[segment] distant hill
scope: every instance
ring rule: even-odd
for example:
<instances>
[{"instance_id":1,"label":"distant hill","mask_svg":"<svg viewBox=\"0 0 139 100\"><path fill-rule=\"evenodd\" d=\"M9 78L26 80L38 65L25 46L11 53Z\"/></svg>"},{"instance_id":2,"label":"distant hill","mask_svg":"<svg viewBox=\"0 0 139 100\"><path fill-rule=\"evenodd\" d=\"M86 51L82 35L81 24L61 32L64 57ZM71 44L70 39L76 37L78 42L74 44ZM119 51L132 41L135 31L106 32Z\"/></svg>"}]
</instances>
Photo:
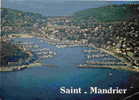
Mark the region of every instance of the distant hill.
<instances>
[{"instance_id":1,"label":"distant hill","mask_svg":"<svg viewBox=\"0 0 139 100\"><path fill-rule=\"evenodd\" d=\"M1 23L2 27L2 33L1 33L2 35L6 34L19 33L24 32L28 32L28 33L32 31L33 25L35 25L35 24L39 27L44 23L46 22L47 18L42 16L42 15L34 13L28 12L24 12L20 11L7 8L2 8L0 9L1 11L1 17L2 21L1 19L2 25Z\"/></svg>"},{"instance_id":2,"label":"distant hill","mask_svg":"<svg viewBox=\"0 0 139 100\"><path fill-rule=\"evenodd\" d=\"M139 58L138 60L139 54L139 10L139 4L125 4L123 5L114 5L97 8L88 9L83 11L80 11L74 14L74 16L73 21L75 25L79 26L83 29L87 30L89 31L85 31L79 34L73 34L75 35L79 35L77 39L80 40L80 39L84 39L88 40L88 43L92 43L93 44L97 47L99 47L112 51L116 52L118 55L122 55L125 59L133 65L139 65Z\"/></svg>"},{"instance_id":3,"label":"distant hill","mask_svg":"<svg viewBox=\"0 0 139 100\"><path fill-rule=\"evenodd\" d=\"M139 5L139 4L126 4L124 5L113 5L97 8L93 8L81 11L78 12L74 14L75 21L78 22L85 20L88 20L89 18L93 18L98 22L106 22L121 21L126 20L132 17L138 13Z\"/></svg>"},{"instance_id":4,"label":"distant hill","mask_svg":"<svg viewBox=\"0 0 139 100\"><path fill-rule=\"evenodd\" d=\"M74 13L80 10L82 10L94 7L98 7L106 5L110 4L109 3L101 1L102 2L93 2L86 0L88 1L82 0L84 1L79 0L81 1L73 0L65 0L67 1L63 0L66 2L61 2L61 0L48 0L50 1L46 0L22 0L22 3L21 0L3 0L3 6L7 8L17 9L23 11L27 11L31 12L40 13L41 15L48 16L70 16Z\"/></svg>"},{"instance_id":5,"label":"distant hill","mask_svg":"<svg viewBox=\"0 0 139 100\"><path fill-rule=\"evenodd\" d=\"M8 63L10 62L14 62L14 65L26 64L25 59L28 59L29 57L29 55L24 51L20 49L18 45L15 44L10 41L6 40L8 39L7 35L12 34L29 33L33 32L32 31L37 33L38 31L39 33L40 28L46 24L47 18L42 16L39 14L37 14L29 12L24 12L7 8L1 8L1 27L2 29L0 35L2 36L0 40L0 67L6 66L10 66L12 65ZM30 58L31 60L34 58Z\"/></svg>"},{"instance_id":6,"label":"distant hill","mask_svg":"<svg viewBox=\"0 0 139 100\"><path fill-rule=\"evenodd\" d=\"M39 20L42 18L44 18L39 14L29 12L25 12L12 9L6 8L2 8L1 11L2 19L7 21L10 23L4 23L3 21L3 25L7 25L5 24L11 25L15 25L17 21L19 23L18 21L22 21L20 20L24 21L28 21L28 24L32 24L37 21L36 20L36 19ZM25 23L20 23L23 24Z\"/></svg>"}]
</instances>

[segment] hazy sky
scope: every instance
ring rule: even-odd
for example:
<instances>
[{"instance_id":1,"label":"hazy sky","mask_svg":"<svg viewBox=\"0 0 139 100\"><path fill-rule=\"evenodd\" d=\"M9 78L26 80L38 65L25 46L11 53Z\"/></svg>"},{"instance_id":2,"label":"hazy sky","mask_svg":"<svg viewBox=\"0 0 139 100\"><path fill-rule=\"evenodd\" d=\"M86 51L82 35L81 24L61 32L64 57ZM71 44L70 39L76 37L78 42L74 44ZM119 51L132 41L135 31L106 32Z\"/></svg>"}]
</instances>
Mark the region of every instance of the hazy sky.
<instances>
[{"instance_id":1,"label":"hazy sky","mask_svg":"<svg viewBox=\"0 0 139 100\"><path fill-rule=\"evenodd\" d=\"M7 0L10 1L132 1L130 0ZM137 0L131 0L134 1L139 1Z\"/></svg>"},{"instance_id":2,"label":"hazy sky","mask_svg":"<svg viewBox=\"0 0 139 100\"><path fill-rule=\"evenodd\" d=\"M49 1L108 1L106 0L6 0L9 1L46 1L44 2Z\"/></svg>"},{"instance_id":3,"label":"hazy sky","mask_svg":"<svg viewBox=\"0 0 139 100\"><path fill-rule=\"evenodd\" d=\"M46 1L50 2L54 2L67 1L139 1L139 0L2 0L5 1L15 1L13 2L18 1L43 1L48 2Z\"/></svg>"}]
</instances>

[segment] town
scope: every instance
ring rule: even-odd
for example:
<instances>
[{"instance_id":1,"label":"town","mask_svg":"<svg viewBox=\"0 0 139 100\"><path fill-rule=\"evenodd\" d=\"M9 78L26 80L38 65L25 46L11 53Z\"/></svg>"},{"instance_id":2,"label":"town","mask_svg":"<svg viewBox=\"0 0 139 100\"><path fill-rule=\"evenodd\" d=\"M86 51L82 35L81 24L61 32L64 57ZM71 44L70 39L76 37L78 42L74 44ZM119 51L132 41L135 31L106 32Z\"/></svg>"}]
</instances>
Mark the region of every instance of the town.
<instances>
[{"instance_id":1,"label":"town","mask_svg":"<svg viewBox=\"0 0 139 100\"><path fill-rule=\"evenodd\" d=\"M1 41L10 41L10 40L15 37L19 37L17 35L18 33L20 38L20 34L24 34L24 37L27 33L28 35L26 36L31 36L40 37L47 41L49 43L55 45L59 48L69 47L80 46L84 46L91 47L103 50L108 53L119 58L129 66L133 66L135 67L139 66L139 39L138 41L139 33L139 27L138 29L139 23L139 18L138 20L139 15L133 16L128 18L127 20L110 22L111 21L105 22L98 22L96 18L92 16L86 19L83 19L77 20L76 16L53 16L44 17L38 14L34 14L30 15L29 13L20 12L15 10L15 15L18 15L18 20L16 20L13 24L11 19L5 20L8 18L7 16L3 17L2 24L2 36ZM100 55L90 55L90 54L86 56L89 58L101 58L106 57L108 56L104 54ZM2 11L4 13L10 14L8 13L12 10L3 8ZM88 64L96 64L100 62L89 62L87 61ZM111 62L111 64L116 64L113 62ZM93 51L86 51L89 52L95 52ZM118 7L120 6L115 6ZM23 19L25 20L20 20Z\"/></svg>"}]
</instances>

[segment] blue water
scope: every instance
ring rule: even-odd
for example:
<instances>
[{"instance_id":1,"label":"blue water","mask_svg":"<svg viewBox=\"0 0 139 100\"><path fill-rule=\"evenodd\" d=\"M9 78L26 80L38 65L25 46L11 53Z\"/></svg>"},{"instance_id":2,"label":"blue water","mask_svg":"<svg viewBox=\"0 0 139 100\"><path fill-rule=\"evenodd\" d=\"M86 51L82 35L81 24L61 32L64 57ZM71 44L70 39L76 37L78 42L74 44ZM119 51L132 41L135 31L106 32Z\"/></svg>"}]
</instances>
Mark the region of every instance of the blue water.
<instances>
[{"instance_id":1,"label":"blue water","mask_svg":"<svg viewBox=\"0 0 139 100\"><path fill-rule=\"evenodd\" d=\"M45 16L67 16L72 15L76 12L90 8L95 8L104 6L114 4L118 4L135 3L139 4L139 2L137 1L101 1L93 0L95 1L81 0L83 1L77 0L3 0L2 5L2 7L10 8L19 10L29 12L39 13Z\"/></svg>"},{"instance_id":2,"label":"blue water","mask_svg":"<svg viewBox=\"0 0 139 100\"><path fill-rule=\"evenodd\" d=\"M77 1L75 1L73 0L69 2L63 2L60 0L62 2L56 2L55 0L52 2L47 1L49 0L36 0L38 1L32 0L10 0L12 1L8 0L3 0L2 5L3 7L15 9L23 11L30 12L39 13L45 16L65 16L74 15L72 14L78 11L90 8L94 8L104 6L109 4L109 3L104 1L98 2L94 1L96 2L91 2L85 1L87 2L83 1L85 2Z\"/></svg>"},{"instance_id":3,"label":"blue water","mask_svg":"<svg viewBox=\"0 0 139 100\"><path fill-rule=\"evenodd\" d=\"M0 75L0 97L6 98L3 100L91 100L99 95L80 94L82 95L63 95L59 93L59 88L63 86L67 87L71 87L71 86L76 88L80 87L83 89L88 90L90 86L96 86L102 88L114 87L118 87L122 84L126 84L128 78L132 73L126 71L122 71L107 69L81 69L76 67L78 66L76 65L85 63L86 59L85 54L81 51L85 49L90 49L85 47L63 48L57 48L54 46L47 44L47 42L42 43L39 39L16 39L18 40L28 42L32 42L37 44L42 48L48 48L51 50L56 52L58 54L54 57L49 59L44 59L41 61L47 64L54 64L57 66L51 67L36 67L14 72L1 72ZM109 75L110 71L114 75L110 76ZM105 100L104 98L102 99L94 99L97 100Z\"/></svg>"}]
</instances>

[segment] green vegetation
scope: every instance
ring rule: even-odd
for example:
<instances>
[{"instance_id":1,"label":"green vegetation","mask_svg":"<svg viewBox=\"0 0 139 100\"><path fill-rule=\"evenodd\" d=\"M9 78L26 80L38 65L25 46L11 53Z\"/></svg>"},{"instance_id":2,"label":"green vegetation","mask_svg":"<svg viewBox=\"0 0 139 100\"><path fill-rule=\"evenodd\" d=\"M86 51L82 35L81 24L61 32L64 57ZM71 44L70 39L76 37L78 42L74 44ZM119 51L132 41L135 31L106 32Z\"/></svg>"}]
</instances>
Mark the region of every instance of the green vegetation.
<instances>
[{"instance_id":1,"label":"green vegetation","mask_svg":"<svg viewBox=\"0 0 139 100\"><path fill-rule=\"evenodd\" d=\"M80 33L80 35L78 39L78 40L82 39L80 37L84 38L84 39L88 40L88 43L92 43L97 47L99 47L107 49L107 50L117 52L125 58L129 62L133 65L139 65L139 58L138 60L139 54L139 47L138 49L139 43L139 4L129 4L125 5L113 5L99 8L95 8L89 9L75 13L74 20L75 24L88 31L84 32L85 33ZM112 50L110 49L115 48Z\"/></svg>"},{"instance_id":2,"label":"green vegetation","mask_svg":"<svg viewBox=\"0 0 139 100\"><path fill-rule=\"evenodd\" d=\"M44 24L45 23L46 23L47 18L42 16L39 14L28 12L24 12L20 11L7 8L2 8L0 9L1 11L1 24L2 30L1 35L3 35L15 33L25 33L25 32L29 33L33 31L33 29L38 32L38 30L35 30L36 27L39 28L43 26Z\"/></svg>"},{"instance_id":3,"label":"green vegetation","mask_svg":"<svg viewBox=\"0 0 139 100\"><path fill-rule=\"evenodd\" d=\"M7 35L14 34L29 33L36 32L38 33L42 31L43 30L39 29L46 25L47 18L40 15L41 14L36 14L28 12L24 12L7 8L1 8L1 30L2 28L0 35L1 35L0 44L0 67L15 66L27 64L33 61L34 59L35 58L31 57L27 51L23 50L24 47L15 44L8 38L11 38ZM31 51L30 54L32 54Z\"/></svg>"},{"instance_id":4,"label":"green vegetation","mask_svg":"<svg viewBox=\"0 0 139 100\"><path fill-rule=\"evenodd\" d=\"M95 19L97 22L106 22L121 21L126 20L130 18L131 16L132 18L132 15L136 13L134 9L135 6L131 5L130 6L128 5L110 5L112 6L108 6L97 8L93 8L82 11L75 13L74 17L76 22L81 22L79 21L87 20L91 18Z\"/></svg>"},{"instance_id":5,"label":"green vegetation","mask_svg":"<svg viewBox=\"0 0 139 100\"><path fill-rule=\"evenodd\" d=\"M1 62L0 60L0 64L1 68L3 66L9 66L9 62L14 62L14 64L18 64L19 59L20 61L24 59L26 59L30 56L29 55L20 49L18 49L20 48L15 45L10 43L11 42L5 41L7 42L3 41L0 41L0 46L1 44L0 49L0 55L1 53L0 58Z\"/></svg>"},{"instance_id":6,"label":"green vegetation","mask_svg":"<svg viewBox=\"0 0 139 100\"><path fill-rule=\"evenodd\" d=\"M54 39L65 40L77 40L81 42L81 43L92 44L98 47L106 49L110 51L116 52L124 57L133 65L139 65L139 59L138 61L139 53L139 39L138 41L139 35L139 5L137 4L131 4L126 5L113 5L104 7L88 9L83 11L78 12L72 17L59 17L45 18L38 14L29 13L5 8L2 8L2 37L5 42L8 37L8 34L17 33L38 33L39 36L43 32L42 37L44 34L44 36L49 34L50 35L46 37L50 37ZM48 21L48 25L46 24L47 20ZM58 24L62 22L62 24ZM8 53L8 48L7 51Z\"/></svg>"}]
</instances>

